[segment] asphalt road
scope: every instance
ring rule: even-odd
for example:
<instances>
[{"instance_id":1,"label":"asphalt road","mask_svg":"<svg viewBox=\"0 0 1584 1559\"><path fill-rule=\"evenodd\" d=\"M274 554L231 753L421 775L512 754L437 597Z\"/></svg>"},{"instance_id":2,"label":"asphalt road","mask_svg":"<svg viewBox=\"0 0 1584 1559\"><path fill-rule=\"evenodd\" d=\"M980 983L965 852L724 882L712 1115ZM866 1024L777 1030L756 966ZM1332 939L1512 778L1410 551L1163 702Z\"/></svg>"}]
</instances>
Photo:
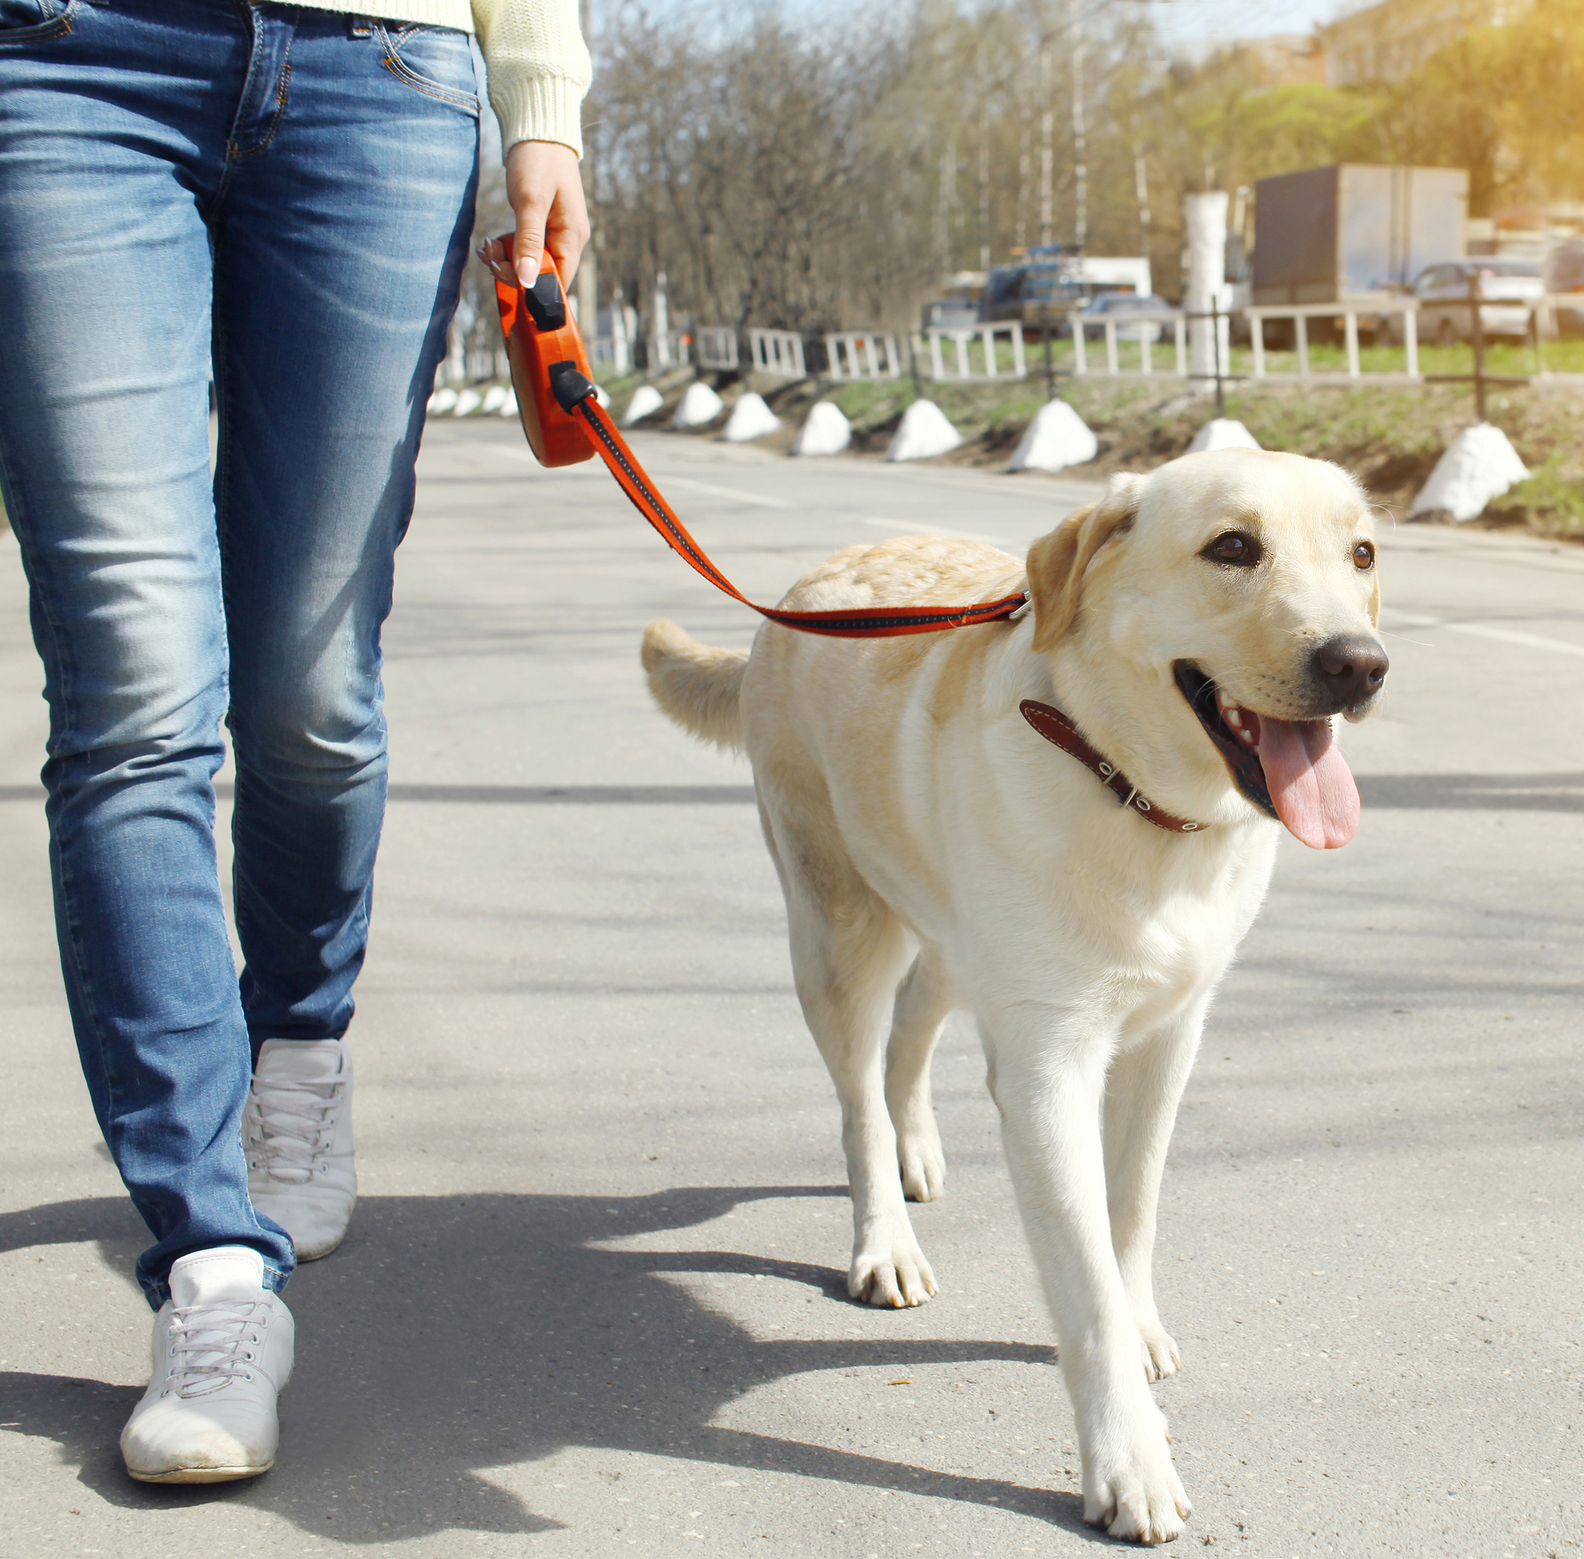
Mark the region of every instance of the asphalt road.
<instances>
[{"instance_id":1,"label":"asphalt road","mask_svg":"<svg viewBox=\"0 0 1584 1559\"><path fill-rule=\"evenodd\" d=\"M636 661L641 625L665 613L713 643L746 644L753 622L667 555L598 469L539 472L509 424L433 426L388 637L394 790L357 1024L361 1204L347 1245L291 1285L300 1346L277 1469L252 1484L154 1490L126 1480L114 1444L146 1373L147 1315L126 1274L143 1238L95 1133L67 1027L50 927L37 773L43 725L15 546L0 541L0 1047L0 1555L292 1554L933 1556L1078 1555L1111 1546L1082 1525L1072 1422L1010 1198L974 1035L954 1019L935 1071L950 1173L946 1200L914 1211L943 1293L918 1311L880 1314L844 1298L849 1229L835 1101L790 990L781 905L741 765L689 742L649 708ZM1186 1369L1159 1389L1196 1511L1178 1552L1216 1541L1244 1555L1570 1556L1584 1535L1580 928L1584 915L1584 552L1496 536L1405 526L1383 537L1392 689L1384 714L1345 736L1366 804L1357 841L1323 856L1286 841L1271 898L1217 1004L1167 1169L1158 1266L1161 1307ZM1081 484L841 460L804 463L654 434L640 444L667 492L744 588L766 599L835 546L928 527L1024 545L1092 491Z\"/></svg>"}]
</instances>

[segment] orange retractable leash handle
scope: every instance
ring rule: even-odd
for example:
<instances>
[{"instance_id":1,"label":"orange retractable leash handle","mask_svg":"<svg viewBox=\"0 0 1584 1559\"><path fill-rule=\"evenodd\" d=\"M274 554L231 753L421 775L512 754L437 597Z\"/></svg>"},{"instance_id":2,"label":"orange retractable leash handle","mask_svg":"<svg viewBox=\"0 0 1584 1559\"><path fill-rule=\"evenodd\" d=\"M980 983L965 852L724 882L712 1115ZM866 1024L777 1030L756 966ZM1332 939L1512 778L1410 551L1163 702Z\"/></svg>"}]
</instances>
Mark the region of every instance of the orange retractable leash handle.
<instances>
[{"instance_id":1,"label":"orange retractable leash handle","mask_svg":"<svg viewBox=\"0 0 1584 1559\"><path fill-rule=\"evenodd\" d=\"M1027 603L1024 591L994 601L959 607L911 606L825 611L793 611L763 606L749 600L718 570L665 501L598 400L586 354L552 259L546 250L536 284L532 289L495 282L520 417L534 455L548 468L576 464L598 454L636 508L691 567L720 590L772 621L802 631L840 637L865 638L914 634L1006 620Z\"/></svg>"},{"instance_id":2,"label":"orange retractable leash handle","mask_svg":"<svg viewBox=\"0 0 1584 1559\"><path fill-rule=\"evenodd\" d=\"M567 365L592 380L584 347L551 256L546 249L536 284L532 289L496 282L496 294L520 419L531 448L542 466L554 468L590 460L596 452L580 419L560 405L551 390L551 366Z\"/></svg>"}]
</instances>

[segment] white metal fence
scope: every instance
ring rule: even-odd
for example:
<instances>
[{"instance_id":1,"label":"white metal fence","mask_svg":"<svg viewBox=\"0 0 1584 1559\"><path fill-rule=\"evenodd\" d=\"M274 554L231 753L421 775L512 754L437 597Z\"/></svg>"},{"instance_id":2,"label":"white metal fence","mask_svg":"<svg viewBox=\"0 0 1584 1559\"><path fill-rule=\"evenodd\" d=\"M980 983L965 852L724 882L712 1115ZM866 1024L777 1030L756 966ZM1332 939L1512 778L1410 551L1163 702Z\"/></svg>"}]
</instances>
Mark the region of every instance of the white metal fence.
<instances>
[{"instance_id":1,"label":"white metal fence","mask_svg":"<svg viewBox=\"0 0 1584 1559\"><path fill-rule=\"evenodd\" d=\"M803 340L799 333L781 330L750 328L748 332L753 370L759 372L800 380L806 376Z\"/></svg>"},{"instance_id":2,"label":"white metal fence","mask_svg":"<svg viewBox=\"0 0 1584 1559\"><path fill-rule=\"evenodd\" d=\"M929 363L929 377L937 381L1026 377L1027 366L1021 322L1013 321L972 327L930 327L924 334ZM1003 373L998 356L998 344L1002 340L1009 346L1011 359L1008 369ZM974 346L979 352L980 370L975 374L972 363ZM953 351L949 364L945 355L948 343Z\"/></svg>"},{"instance_id":3,"label":"white metal fence","mask_svg":"<svg viewBox=\"0 0 1584 1559\"><path fill-rule=\"evenodd\" d=\"M895 335L884 332L853 331L829 333L825 336L827 376L834 380L876 379L901 377L902 369Z\"/></svg>"},{"instance_id":4,"label":"white metal fence","mask_svg":"<svg viewBox=\"0 0 1584 1559\"><path fill-rule=\"evenodd\" d=\"M702 327L693 332L697 366L708 371L728 371L738 368L739 354L737 331L731 327Z\"/></svg>"},{"instance_id":5,"label":"white metal fence","mask_svg":"<svg viewBox=\"0 0 1584 1559\"><path fill-rule=\"evenodd\" d=\"M1342 384L1422 382L1419 303L1415 298L1383 293L1377 297L1298 305L1257 305L1224 315L1248 326L1249 351L1234 374L1230 361L1220 364L1222 379ZM826 333L824 377L836 381L897 379L912 371L933 382L956 382L1027 377L1033 364L1020 321L962 327L935 327L903 338L912 348L905 363L897 334L879 329ZM1072 309L1051 316L1052 333L1071 347L1056 371L1080 376L1189 378L1188 315L1184 310L1139 307L1098 314ZM793 331L748 327L749 360L743 363L738 331L731 327L704 327L650 338L648 358L650 371L690 363L707 372L750 371L794 380L808 377L805 337ZM1560 324L1574 331L1584 326L1584 293L1565 293L1524 300L1485 300L1484 307L1525 308L1539 378L1578 380L1584 375L1543 372L1543 344L1558 339ZM451 352L438 378L452 385L505 379L510 373L505 351L469 347L455 330ZM592 363L610 375L632 371L627 342L602 336L586 341ZM1342 365L1316 367L1311 351L1317 320L1340 334ZM1364 368L1363 349L1384 339L1401 352L1400 366ZM1272 344L1271 332L1284 326L1283 340ZM1437 303L1438 313L1455 306Z\"/></svg>"},{"instance_id":6,"label":"white metal fence","mask_svg":"<svg viewBox=\"0 0 1584 1559\"><path fill-rule=\"evenodd\" d=\"M1137 343L1139 362L1138 375L1148 377L1155 375L1153 349L1169 327L1173 335L1175 355L1173 368L1165 372L1186 378L1188 371L1186 332L1187 315L1183 310L1140 309L1095 316L1073 311L1068 317L1074 355L1074 372L1082 376L1102 372L1089 366L1088 333L1097 327L1101 330L1106 376L1118 376L1128 372L1121 367L1122 345Z\"/></svg>"},{"instance_id":7,"label":"white metal fence","mask_svg":"<svg viewBox=\"0 0 1584 1559\"><path fill-rule=\"evenodd\" d=\"M1373 373L1368 376L1379 382L1419 379L1417 316L1418 305L1415 300L1385 299L1363 305L1323 304L1251 307L1242 311L1249 324L1253 360L1252 375L1255 379L1286 380L1355 380L1364 377L1360 365L1359 321L1361 316L1370 320L1372 335L1384 319L1399 316L1406 366L1402 373ZM1314 373L1310 364L1309 321L1315 319L1342 320L1346 367L1342 373ZM1296 373L1272 373L1267 370L1265 329L1266 321L1291 321L1297 362Z\"/></svg>"}]
</instances>

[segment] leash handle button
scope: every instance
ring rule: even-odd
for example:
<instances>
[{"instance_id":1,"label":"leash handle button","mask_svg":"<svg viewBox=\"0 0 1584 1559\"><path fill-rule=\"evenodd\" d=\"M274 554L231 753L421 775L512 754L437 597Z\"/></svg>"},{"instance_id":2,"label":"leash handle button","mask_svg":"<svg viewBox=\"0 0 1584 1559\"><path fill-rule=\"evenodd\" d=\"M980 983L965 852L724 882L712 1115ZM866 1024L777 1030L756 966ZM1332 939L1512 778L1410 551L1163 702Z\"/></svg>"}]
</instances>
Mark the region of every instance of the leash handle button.
<instances>
[{"instance_id":1,"label":"leash handle button","mask_svg":"<svg viewBox=\"0 0 1584 1559\"><path fill-rule=\"evenodd\" d=\"M551 364L548 370L549 384L556 401L565 412L571 414L579 404L596 393L596 385L580 371L575 362L568 360Z\"/></svg>"},{"instance_id":2,"label":"leash handle button","mask_svg":"<svg viewBox=\"0 0 1584 1559\"><path fill-rule=\"evenodd\" d=\"M523 289L523 301L538 331L554 331L566 328L567 308L557 274L552 269L540 272L533 287Z\"/></svg>"}]
</instances>

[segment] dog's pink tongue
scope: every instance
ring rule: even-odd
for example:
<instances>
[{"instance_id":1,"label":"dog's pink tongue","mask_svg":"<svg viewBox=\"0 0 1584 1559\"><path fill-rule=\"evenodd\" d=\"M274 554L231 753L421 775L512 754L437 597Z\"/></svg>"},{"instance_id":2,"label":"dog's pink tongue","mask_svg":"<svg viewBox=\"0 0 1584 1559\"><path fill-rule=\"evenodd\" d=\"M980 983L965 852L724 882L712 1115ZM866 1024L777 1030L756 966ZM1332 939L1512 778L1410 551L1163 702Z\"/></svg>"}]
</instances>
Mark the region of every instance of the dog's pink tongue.
<instances>
[{"instance_id":1,"label":"dog's pink tongue","mask_svg":"<svg viewBox=\"0 0 1584 1559\"><path fill-rule=\"evenodd\" d=\"M1360 818L1360 801L1354 778L1333 739L1329 720L1286 722L1261 715L1258 754L1272 801L1283 824L1302 842L1314 849L1336 848L1347 844L1356 832Z\"/></svg>"}]
</instances>

